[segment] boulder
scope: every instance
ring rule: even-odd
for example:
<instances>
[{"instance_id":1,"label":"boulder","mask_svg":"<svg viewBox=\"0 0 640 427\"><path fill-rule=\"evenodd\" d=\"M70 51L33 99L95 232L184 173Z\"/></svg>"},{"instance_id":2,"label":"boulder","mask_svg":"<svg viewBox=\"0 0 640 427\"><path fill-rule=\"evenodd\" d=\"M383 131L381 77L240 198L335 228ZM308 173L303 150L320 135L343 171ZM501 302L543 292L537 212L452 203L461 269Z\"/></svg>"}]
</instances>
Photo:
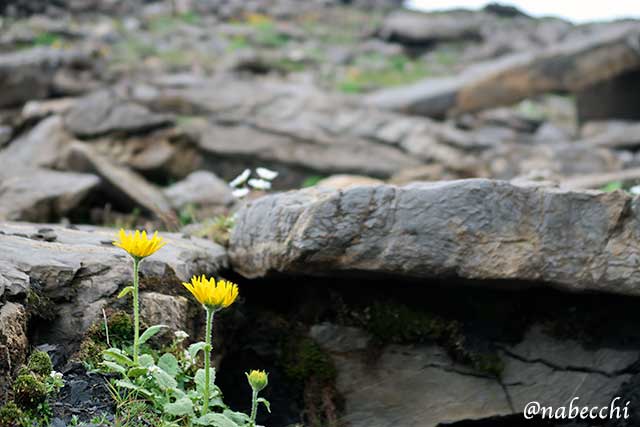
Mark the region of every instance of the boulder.
<instances>
[{"instance_id":1,"label":"boulder","mask_svg":"<svg viewBox=\"0 0 640 427\"><path fill-rule=\"evenodd\" d=\"M18 220L40 222L54 221L66 216L75 211L92 191L98 187L100 179L94 175L90 174L67 172L62 172L44 169L25 168L13 171L9 167L9 171L0 171L0 220Z\"/></svg>"},{"instance_id":2,"label":"boulder","mask_svg":"<svg viewBox=\"0 0 640 427\"><path fill-rule=\"evenodd\" d=\"M604 147L616 149L626 149L633 150L640 146L640 121L607 120L603 121L589 122L584 125L581 130L582 138L581 143L597 147Z\"/></svg>"},{"instance_id":3,"label":"boulder","mask_svg":"<svg viewBox=\"0 0 640 427\"><path fill-rule=\"evenodd\" d=\"M0 245L3 249L0 254L0 283L14 295L24 297L29 290L37 290L56 304L57 316L42 333L41 341L65 345L77 342L85 329L102 316L101 311L117 294L119 290L131 283L132 277L131 259L124 251L112 245L117 230L89 227L73 228L51 225L16 223L0 223ZM161 233L167 242L166 246L141 264L141 276L149 292L160 291L154 286L174 286L181 292L180 282L189 280L193 274L213 274L228 265L224 248L210 241L196 238L184 238L177 234ZM181 309L182 299L176 299L167 305L168 298L155 298L160 301L148 314L152 320L158 314L159 306Z\"/></svg>"},{"instance_id":4,"label":"boulder","mask_svg":"<svg viewBox=\"0 0 640 427\"><path fill-rule=\"evenodd\" d=\"M143 106L129 101L123 100L112 91L102 90L91 94L77 101L67 114L65 119L67 128L78 137L94 137L110 133L131 134L144 132L171 124L172 119L166 115L153 113Z\"/></svg>"},{"instance_id":5,"label":"boulder","mask_svg":"<svg viewBox=\"0 0 640 427\"><path fill-rule=\"evenodd\" d=\"M389 345L381 349L373 362L366 333L355 328L326 324L313 326L310 333L322 348L331 355L338 372L336 383L337 390L345 400L345 410L342 419L355 427L385 427L394 425L432 427L459 422L489 419L522 413L527 402L538 401L541 405L557 407L561 404L568 404L576 395L580 406L606 406L622 384L632 378L626 371L638 358L638 350L620 350L611 348L585 349L578 341L557 339L544 334L535 325L518 344L503 346L501 357L506 365L499 379L452 361L444 349L435 344Z\"/></svg>"},{"instance_id":6,"label":"boulder","mask_svg":"<svg viewBox=\"0 0 640 427\"><path fill-rule=\"evenodd\" d=\"M635 47L640 41L640 29L636 23L606 27L586 37L574 37L565 42L531 52L526 52L507 56L471 67L458 76L425 80L409 86L378 91L364 98L365 105L434 117L443 117L447 115L475 111L502 105L508 105L529 97L549 92L577 92L600 82L607 81L632 70L640 69L640 55Z\"/></svg>"},{"instance_id":7,"label":"boulder","mask_svg":"<svg viewBox=\"0 0 640 427\"><path fill-rule=\"evenodd\" d=\"M477 280L503 280L504 286L519 290L533 286L549 286L576 292L603 292L628 295L640 295L637 282L640 278L636 263L640 256L640 248L637 243L639 201L622 192L574 191L549 187L519 186L507 182L482 179L456 181L418 184L399 187L387 185L356 187L340 191L315 188L267 196L247 203L236 215L236 222L230 239L229 256L235 270L246 277L254 278L276 273L295 275L354 275L378 277L382 274L416 280L453 277Z\"/></svg>"}]
</instances>

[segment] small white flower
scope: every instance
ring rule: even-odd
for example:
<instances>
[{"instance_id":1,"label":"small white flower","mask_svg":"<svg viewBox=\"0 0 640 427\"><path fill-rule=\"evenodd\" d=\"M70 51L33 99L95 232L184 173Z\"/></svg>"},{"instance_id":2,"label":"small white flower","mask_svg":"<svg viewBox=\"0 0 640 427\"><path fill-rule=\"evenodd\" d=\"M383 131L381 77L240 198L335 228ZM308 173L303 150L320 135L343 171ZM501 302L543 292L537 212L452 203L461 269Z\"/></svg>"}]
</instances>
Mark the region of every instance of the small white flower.
<instances>
[{"instance_id":1,"label":"small white flower","mask_svg":"<svg viewBox=\"0 0 640 427\"><path fill-rule=\"evenodd\" d=\"M194 364L195 364L195 359L192 358L188 350L185 349L183 355L184 353L185 367L187 369Z\"/></svg>"},{"instance_id":2,"label":"small white flower","mask_svg":"<svg viewBox=\"0 0 640 427\"><path fill-rule=\"evenodd\" d=\"M251 170L249 169L245 169L242 173L232 180L229 184L230 186L235 188L245 183L251 174Z\"/></svg>"},{"instance_id":3,"label":"small white flower","mask_svg":"<svg viewBox=\"0 0 640 427\"><path fill-rule=\"evenodd\" d=\"M266 168L260 167L259 166L256 170L257 175L261 178L270 181L277 177L279 173L276 171L270 170Z\"/></svg>"},{"instance_id":4,"label":"small white flower","mask_svg":"<svg viewBox=\"0 0 640 427\"><path fill-rule=\"evenodd\" d=\"M51 377L55 379L61 380L63 378L63 374L59 372L52 370L50 374Z\"/></svg>"},{"instance_id":5,"label":"small white flower","mask_svg":"<svg viewBox=\"0 0 640 427\"><path fill-rule=\"evenodd\" d=\"M248 182L249 185L254 188L260 190L267 190L271 188L271 184L269 181L261 179L250 179Z\"/></svg>"},{"instance_id":6,"label":"small white flower","mask_svg":"<svg viewBox=\"0 0 640 427\"><path fill-rule=\"evenodd\" d=\"M153 366L148 367L148 372L151 374L160 372L161 369L157 366L155 365L151 365Z\"/></svg>"},{"instance_id":7,"label":"small white flower","mask_svg":"<svg viewBox=\"0 0 640 427\"><path fill-rule=\"evenodd\" d=\"M629 192L634 195L640 195L640 185L636 185L630 188L629 187Z\"/></svg>"},{"instance_id":8,"label":"small white flower","mask_svg":"<svg viewBox=\"0 0 640 427\"><path fill-rule=\"evenodd\" d=\"M232 195L237 198L241 198L246 196L250 191L248 188L241 188L232 191Z\"/></svg>"},{"instance_id":9,"label":"small white flower","mask_svg":"<svg viewBox=\"0 0 640 427\"><path fill-rule=\"evenodd\" d=\"M177 340L182 341L189 337L188 333L184 332L186 331L179 330L177 331L175 331L174 334Z\"/></svg>"}]
</instances>

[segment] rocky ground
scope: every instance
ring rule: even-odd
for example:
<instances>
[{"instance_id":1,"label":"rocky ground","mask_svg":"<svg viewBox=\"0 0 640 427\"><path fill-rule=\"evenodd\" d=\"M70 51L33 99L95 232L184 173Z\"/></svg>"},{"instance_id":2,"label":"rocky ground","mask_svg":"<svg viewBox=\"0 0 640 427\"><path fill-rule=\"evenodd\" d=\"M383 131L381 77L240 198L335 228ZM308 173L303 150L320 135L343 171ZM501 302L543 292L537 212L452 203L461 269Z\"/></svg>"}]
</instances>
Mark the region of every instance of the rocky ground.
<instances>
[{"instance_id":1,"label":"rocky ground","mask_svg":"<svg viewBox=\"0 0 640 427\"><path fill-rule=\"evenodd\" d=\"M271 371L267 396L275 411L259 421L270 427L301 425L338 427L554 425L521 419L524 405L533 399L553 406L577 396L593 405L607 404L614 395L631 399L632 419L601 422L608 426L639 426L638 377L640 338L637 331L638 201L640 174L640 23L631 20L578 26L555 18L533 19L510 7L492 5L483 10L422 14L401 9L398 1L280 0L54 1L0 2L0 390L6 391L16 371L35 347L48 351L68 381L54 407L55 426L112 419L114 410L101 375L88 373L81 361L88 330L106 314L127 307L115 297L130 280L130 266L111 242L117 227L160 229L169 245L142 265L143 320L187 330L195 341L202 333L202 320L179 283L194 274L220 274L239 282L243 301L220 321L217 379L233 407L246 411L248 403L234 381L249 365ZM271 189L254 189L243 197L228 184L244 170L262 167L278 172Z\"/></svg>"}]
</instances>

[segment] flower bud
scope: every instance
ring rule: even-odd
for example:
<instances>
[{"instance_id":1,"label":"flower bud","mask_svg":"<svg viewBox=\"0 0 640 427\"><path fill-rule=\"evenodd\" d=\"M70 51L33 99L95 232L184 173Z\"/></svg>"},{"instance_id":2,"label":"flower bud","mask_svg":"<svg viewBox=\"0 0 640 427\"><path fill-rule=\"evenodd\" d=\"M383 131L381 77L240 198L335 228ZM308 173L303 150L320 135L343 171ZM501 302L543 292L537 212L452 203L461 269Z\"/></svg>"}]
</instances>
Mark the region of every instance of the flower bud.
<instances>
[{"instance_id":1,"label":"flower bud","mask_svg":"<svg viewBox=\"0 0 640 427\"><path fill-rule=\"evenodd\" d=\"M265 388L268 384L268 374L263 371L257 370L253 370L249 373L245 373L246 376L250 385L254 391L258 392Z\"/></svg>"}]
</instances>

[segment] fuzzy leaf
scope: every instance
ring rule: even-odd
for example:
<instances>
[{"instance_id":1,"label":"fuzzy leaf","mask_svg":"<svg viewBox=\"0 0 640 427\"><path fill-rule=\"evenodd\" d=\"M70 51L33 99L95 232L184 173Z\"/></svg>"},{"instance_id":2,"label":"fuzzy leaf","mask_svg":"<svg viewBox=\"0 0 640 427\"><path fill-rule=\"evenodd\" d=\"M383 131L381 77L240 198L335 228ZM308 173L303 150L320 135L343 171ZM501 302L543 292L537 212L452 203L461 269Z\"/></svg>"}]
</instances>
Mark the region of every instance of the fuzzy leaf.
<instances>
[{"instance_id":1,"label":"fuzzy leaf","mask_svg":"<svg viewBox=\"0 0 640 427\"><path fill-rule=\"evenodd\" d=\"M140 336L139 341L140 344L143 344L151 338L160 332L163 328L168 328L168 326L164 325L155 325L150 327Z\"/></svg>"},{"instance_id":2,"label":"fuzzy leaf","mask_svg":"<svg viewBox=\"0 0 640 427\"><path fill-rule=\"evenodd\" d=\"M124 367L117 363L105 360L105 361L101 362L101 365L105 366L108 370L112 372L116 372L121 374L125 374L126 370L125 367Z\"/></svg>"},{"instance_id":3,"label":"fuzzy leaf","mask_svg":"<svg viewBox=\"0 0 640 427\"><path fill-rule=\"evenodd\" d=\"M147 354L143 354L139 356L138 360L138 364L142 367L148 368L149 367L154 365L154 360L152 356Z\"/></svg>"},{"instance_id":4,"label":"fuzzy leaf","mask_svg":"<svg viewBox=\"0 0 640 427\"><path fill-rule=\"evenodd\" d=\"M178 417L189 415L193 415L193 403L188 397L184 397L179 399L172 403L168 403L164 405L164 412L170 415Z\"/></svg>"},{"instance_id":5,"label":"fuzzy leaf","mask_svg":"<svg viewBox=\"0 0 640 427\"><path fill-rule=\"evenodd\" d=\"M119 349L115 348L110 348L102 352L103 356L105 360L114 362L120 365L125 366L129 366L133 365L133 361L123 352Z\"/></svg>"},{"instance_id":6,"label":"fuzzy leaf","mask_svg":"<svg viewBox=\"0 0 640 427\"><path fill-rule=\"evenodd\" d=\"M134 288L132 287L134 286L128 286L124 288L123 288L117 296L118 299L122 298L132 292Z\"/></svg>"},{"instance_id":7,"label":"fuzzy leaf","mask_svg":"<svg viewBox=\"0 0 640 427\"><path fill-rule=\"evenodd\" d=\"M202 395L204 393L205 377L205 369L198 369L194 377L194 383L195 381L197 391ZM215 372L215 368L210 368L210 385L209 389L211 394L213 394L215 387L215 378L216 374Z\"/></svg>"},{"instance_id":8,"label":"fuzzy leaf","mask_svg":"<svg viewBox=\"0 0 640 427\"><path fill-rule=\"evenodd\" d=\"M163 370L161 369L155 369L152 371L152 375L160 387L165 390L170 389L174 389L177 387L177 383L175 379Z\"/></svg>"},{"instance_id":9,"label":"fuzzy leaf","mask_svg":"<svg viewBox=\"0 0 640 427\"><path fill-rule=\"evenodd\" d=\"M257 401L258 404L261 403L265 406L268 412L271 413L270 406L270 402L263 398L258 398Z\"/></svg>"},{"instance_id":10,"label":"fuzzy leaf","mask_svg":"<svg viewBox=\"0 0 640 427\"><path fill-rule=\"evenodd\" d=\"M130 378L136 378L147 373L147 368L138 366L133 367L128 370L127 375Z\"/></svg>"},{"instance_id":11,"label":"fuzzy leaf","mask_svg":"<svg viewBox=\"0 0 640 427\"><path fill-rule=\"evenodd\" d=\"M178 361L174 355L169 353L164 353L158 361L158 366L171 376L176 377L178 373L179 367Z\"/></svg>"},{"instance_id":12,"label":"fuzzy leaf","mask_svg":"<svg viewBox=\"0 0 640 427\"><path fill-rule=\"evenodd\" d=\"M195 360L198 353L199 352L203 350L206 344L205 342L198 342L190 345L188 349L188 352L192 360Z\"/></svg>"},{"instance_id":13,"label":"fuzzy leaf","mask_svg":"<svg viewBox=\"0 0 640 427\"><path fill-rule=\"evenodd\" d=\"M153 394L145 389L139 386L134 384L127 380L119 380L115 382L116 387L124 388L135 391L146 398L152 398Z\"/></svg>"},{"instance_id":14,"label":"fuzzy leaf","mask_svg":"<svg viewBox=\"0 0 640 427\"><path fill-rule=\"evenodd\" d=\"M239 427L238 424L233 421L222 414L216 413L209 413L194 420L194 424L199 425L205 426L226 427Z\"/></svg>"}]
</instances>

